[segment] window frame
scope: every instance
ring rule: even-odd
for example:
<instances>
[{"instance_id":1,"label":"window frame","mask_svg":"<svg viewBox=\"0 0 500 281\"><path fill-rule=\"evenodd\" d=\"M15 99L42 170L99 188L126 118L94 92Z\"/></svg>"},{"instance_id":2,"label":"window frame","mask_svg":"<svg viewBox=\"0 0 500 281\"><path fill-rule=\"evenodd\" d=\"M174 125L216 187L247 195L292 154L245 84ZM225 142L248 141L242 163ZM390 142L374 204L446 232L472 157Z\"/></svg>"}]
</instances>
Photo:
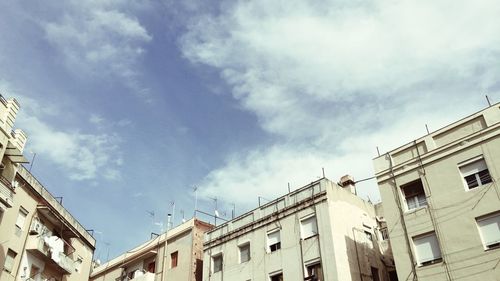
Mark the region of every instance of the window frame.
<instances>
[{"instance_id":1,"label":"window frame","mask_svg":"<svg viewBox=\"0 0 500 281\"><path fill-rule=\"evenodd\" d=\"M321 279L316 279L314 280L325 281L323 267L322 268L322 263L319 261L315 261L317 262L312 262L306 265L305 266L305 272L307 275L307 277L305 277L310 279L304 279L307 280L312 280L311 277L314 276ZM318 267L319 265L320 273L321 274L316 274L310 269L317 269Z\"/></svg>"},{"instance_id":2,"label":"window frame","mask_svg":"<svg viewBox=\"0 0 500 281\"><path fill-rule=\"evenodd\" d=\"M500 249L500 234L499 236L495 242L488 244L486 244L483 232L482 228L481 230L480 222L494 218L497 218L500 222L500 212L495 212L493 213L487 214L476 218L475 220L483 247L485 251L496 249Z\"/></svg>"},{"instance_id":3,"label":"window frame","mask_svg":"<svg viewBox=\"0 0 500 281\"><path fill-rule=\"evenodd\" d=\"M212 269L211 267L212 274L213 274L224 271L223 270L223 261L224 261L223 257L223 253L221 252L211 256L212 262ZM220 268L217 268L218 270L216 271L216 266L215 268L216 262L216 260L219 259L220 257Z\"/></svg>"},{"instance_id":4,"label":"window frame","mask_svg":"<svg viewBox=\"0 0 500 281\"><path fill-rule=\"evenodd\" d=\"M5 258L3 266L3 270L11 274L14 268L15 261L17 257L18 253L13 250L9 248L8 249Z\"/></svg>"},{"instance_id":5,"label":"window frame","mask_svg":"<svg viewBox=\"0 0 500 281\"><path fill-rule=\"evenodd\" d=\"M251 259L251 247L250 242L245 242L243 243L238 245L239 257L239 264L249 262ZM241 251L245 248L249 249L248 250L248 258L245 260L242 259L242 255L243 251Z\"/></svg>"},{"instance_id":6,"label":"window frame","mask_svg":"<svg viewBox=\"0 0 500 281\"><path fill-rule=\"evenodd\" d=\"M470 191L479 189L487 184L492 183L493 179L487 162L485 158L481 155L476 157L475 157L457 164L458 171L460 175L465 191ZM483 183L483 181L479 175L480 173L484 172L485 170L488 174L489 181ZM480 170L476 172L464 171L462 170L470 169L475 166L484 166L484 169ZM474 175L476 185L471 187L468 182L466 178L471 176Z\"/></svg>"},{"instance_id":7,"label":"window frame","mask_svg":"<svg viewBox=\"0 0 500 281\"><path fill-rule=\"evenodd\" d=\"M300 225L301 239L305 240L319 235L317 217L315 213L314 213L304 217L299 220ZM312 218L313 222L313 223L315 231L312 232L314 233L308 234L306 235L305 231L304 230L304 222L311 220Z\"/></svg>"},{"instance_id":8,"label":"window frame","mask_svg":"<svg viewBox=\"0 0 500 281\"><path fill-rule=\"evenodd\" d=\"M178 251L175 251L170 253L170 269L176 268L178 265L178 260L179 256ZM174 258L175 256L175 259ZM174 262L175 261L175 264Z\"/></svg>"},{"instance_id":9,"label":"window frame","mask_svg":"<svg viewBox=\"0 0 500 281\"><path fill-rule=\"evenodd\" d=\"M436 231L432 231L430 232L412 237L413 246L416 260L419 267L427 266L429 265L441 263L443 259L443 256L438 238L435 232ZM433 236L434 236L435 240L435 243L439 252L439 257L429 260L421 261L421 257L420 257L422 253L419 254L419 251L417 245L416 240L427 238ZM433 253L432 249L431 250Z\"/></svg>"},{"instance_id":10,"label":"window frame","mask_svg":"<svg viewBox=\"0 0 500 281\"><path fill-rule=\"evenodd\" d=\"M266 241L268 253L272 253L277 251L281 249L281 229L278 228L267 232L266 235ZM275 234L273 233L278 233L279 240L277 243L271 244L270 243L270 235ZM274 247L271 246L276 246Z\"/></svg>"},{"instance_id":11,"label":"window frame","mask_svg":"<svg viewBox=\"0 0 500 281\"><path fill-rule=\"evenodd\" d=\"M418 177L418 179L408 182L404 184L400 185L399 190L403 199L405 204L405 208L406 212L411 212L415 211L419 209L425 208L428 206L427 197L422 179ZM410 196L406 197L405 189L410 187L413 185L418 183L419 182L422 188L422 193L419 193L415 195ZM410 207L408 203L410 201L414 201L412 205L416 206L411 208ZM420 194L421 195L422 195L425 200L419 199ZM408 199L410 198L411 200Z\"/></svg>"},{"instance_id":12,"label":"window frame","mask_svg":"<svg viewBox=\"0 0 500 281\"><path fill-rule=\"evenodd\" d=\"M284 280L283 272L282 271L279 271L271 273L269 275L269 280L272 281L273 281L273 278L278 277L282 276L281 277L281 280Z\"/></svg>"}]
</instances>

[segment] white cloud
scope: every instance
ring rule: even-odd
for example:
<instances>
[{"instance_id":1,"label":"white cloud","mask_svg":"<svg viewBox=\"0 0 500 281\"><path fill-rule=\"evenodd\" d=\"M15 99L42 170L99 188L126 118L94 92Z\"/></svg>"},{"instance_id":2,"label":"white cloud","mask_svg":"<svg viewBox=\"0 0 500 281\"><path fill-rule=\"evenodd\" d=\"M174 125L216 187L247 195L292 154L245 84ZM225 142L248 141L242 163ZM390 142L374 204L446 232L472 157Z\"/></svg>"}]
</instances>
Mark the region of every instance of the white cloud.
<instances>
[{"instance_id":1,"label":"white cloud","mask_svg":"<svg viewBox=\"0 0 500 281\"><path fill-rule=\"evenodd\" d=\"M89 75L108 75L119 78L135 92L141 92L140 96L146 100L150 99L150 95L143 95L145 90L136 79L140 74L134 69L145 51L144 46L151 41L152 37L136 17L130 14L131 10L124 1L69 1L63 7L61 17L53 21L43 21L42 26L46 34L46 39L60 51L68 69L75 73Z\"/></svg>"},{"instance_id":2,"label":"white cloud","mask_svg":"<svg viewBox=\"0 0 500 281\"><path fill-rule=\"evenodd\" d=\"M334 169L338 173L371 174L371 159L376 145L390 149L423 134L424 124L444 124L478 109L484 92L499 94L500 58L500 24L496 17L500 12L498 1L465 2L458 5L450 0L426 1L392 1L386 0L370 3L358 1L326 1L313 3L301 1L272 2L259 0L221 3L220 14L195 15L181 41L182 52L190 61L215 67L220 71L222 77L233 89L232 94L246 109L256 114L263 129L278 137L279 141L269 148L258 147L250 151L237 153L227 160L227 164L209 174L203 184L207 193L222 194L228 200L239 200L241 193L256 195L277 190L293 177L304 184L313 179L318 168Z\"/></svg>"},{"instance_id":3,"label":"white cloud","mask_svg":"<svg viewBox=\"0 0 500 281\"><path fill-rule=\"evenodd\" d=\"M120 172L113 163L115 155L119 154L119 138L113 135L101 134L97 135L93 134L86 134L78 132L67 132L58 130L42 121L36 117L28 117L21 115L18 121L19 126L28 133L29 139L29 148L40 156L50 160L58 166L64 169L69 178L76 180L83 180L96 179L103 177L109 180L115 180L120 178Z\"/></svg>"},{"instance_id":4,"label":"white cloud","mask_svg":"<svg viewBox=\"0 0 500 281\"><path fill-rule=\"evenodd\" d=\"M31 98L18 94L18 92L8 81L0 80L0 92L7 97L16 97L21 104L21 108L16 120L16 127L20 128L27 133L28 137L27 145L29 149L38 155L37 159L47 159L63 170L65 175L74 180L94 180L102 178L109 180L117 180L121 178L121 174L119 168L123 162L119 145L121 141L117 135L113 134L94 134L82 133L78 131L67 131L58 129L43 121L43 118L48 116L53 117L61 113L61 110L54 106L49 106ZM101 118L94 114L94 119Z\"/></svg>"}]
</instances>

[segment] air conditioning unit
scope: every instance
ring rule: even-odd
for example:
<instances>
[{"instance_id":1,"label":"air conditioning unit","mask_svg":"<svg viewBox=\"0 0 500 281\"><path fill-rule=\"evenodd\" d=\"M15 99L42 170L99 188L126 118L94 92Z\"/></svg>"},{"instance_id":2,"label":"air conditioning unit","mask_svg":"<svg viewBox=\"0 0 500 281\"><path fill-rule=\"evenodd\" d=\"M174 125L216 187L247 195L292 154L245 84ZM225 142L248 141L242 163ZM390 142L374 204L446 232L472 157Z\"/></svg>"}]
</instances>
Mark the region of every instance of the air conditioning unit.
<instances>
[{"instance_id":1,"label":"air conditioning unit","mask_svg":"<svg viewBox=\"0 0 500 281\"><path fill-rule=\"evenodd\" d=\"M42 226L42 225L39 220L34 220L30 228L29 233L31 235L37 235L41 232Z\"/></svg>"}]
</instances>

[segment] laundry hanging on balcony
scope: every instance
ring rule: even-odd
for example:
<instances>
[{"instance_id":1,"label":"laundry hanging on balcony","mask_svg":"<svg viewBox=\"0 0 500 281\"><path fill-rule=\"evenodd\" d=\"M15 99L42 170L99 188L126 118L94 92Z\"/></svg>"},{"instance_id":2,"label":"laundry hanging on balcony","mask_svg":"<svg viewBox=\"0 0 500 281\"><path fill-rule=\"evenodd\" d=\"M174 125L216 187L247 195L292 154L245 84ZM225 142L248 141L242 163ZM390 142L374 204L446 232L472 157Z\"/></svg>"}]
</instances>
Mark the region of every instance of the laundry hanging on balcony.
<instances>
[{"instance_id":1,"label":"laundry hanging on balcony","mask_svg":"<svg viewBox=\"0 0 500 281\"><path fill-rule=\"evenodd\" d=\"M48 246L51 253L51 259L58 263L60 262L60 253L64 253L64 243L62 239L56 236L48 236L44 238L44 243Z\"/></svg>"}]
</instances>

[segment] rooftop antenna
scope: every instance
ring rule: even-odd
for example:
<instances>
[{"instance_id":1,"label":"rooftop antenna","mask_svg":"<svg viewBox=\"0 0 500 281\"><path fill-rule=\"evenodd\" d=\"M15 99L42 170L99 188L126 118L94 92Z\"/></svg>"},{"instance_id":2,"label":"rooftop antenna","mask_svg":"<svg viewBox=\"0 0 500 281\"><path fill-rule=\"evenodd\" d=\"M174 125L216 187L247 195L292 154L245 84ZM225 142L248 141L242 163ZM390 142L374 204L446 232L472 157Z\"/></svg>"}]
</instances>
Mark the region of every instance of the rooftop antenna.
<instances>
[{"instance_id":1,"label":"rooftop antenna","mask_svg":"<svg viewBox=\"0 0 500 281\"><path fill-rule=\"evenodd\" d=\"M291 189L289 181L287 185L288 185L288 193L291 193Z\"/></svg>"},{"instance_id":2,"label":"rooftop antenna","mask_svg":"<svg viewBox=\"0 0 500 281\"><path fill-rule=\"evenodd\" d=\"M217 224L217 219L219 216L218 207L217 205L218 201L217 197L209 197L209 199L213 200L215 205L214 214L215 227Z\"/></svg>"},{"instance_id":3,"label":"rooftop antenna","mask_svg":"<svg viewBox=\"0 0 500 281\"><path fill-rule=\"evenodd\" d=\"M172 216L171 227L172 228L175 223L175 201L171 201L170 204L172 208L172 214L171 212Z\"/></svg>"},{"instance_id":4,"label":"rooftop antenna","mask_svg":"<svg viewBox=\"0 0 500 281\"><path fill-rule=\"evenodd\" d=\"M488 95L485 95L485 97L489 106L491 106L491 103L489 98Z\"/></svg>"},{"instance_id":5,"label":"rooftop antenna","mask_svg":"<svg viewBox=\"0 0 500 281\"><path fill-rule=\"evenodd\" d=\"M29 170L30 174L36 157L36 152L30 151L31 154L33 154L32 160L30 164L28 172Z\"/></svg>"},{"instance_id":6,"label":"rooftop antenna","mask_svg":"<svg viewBox=\"0 0 500 281\"><path fill-rule=\"evenodd\" d=\"M428 135L429 133L430 135L430 132L427 124L425 124L426 130Z\"/></svg>"},{"instance_id":7,"label":"rooftop antenna","mask_svg":"<svg viewBox=\"0 0 500 281\"><path fill-rule=\"evenodd\" d=\"M195 194L194 212L194 217L196 217L197 203L197 192L198 188L197 186L193 186L193 190Z\"/></svg>"},{"instance_id":8,"label":"rooftop antenna","mask_svg":"<svg viewBox=\"0 0 500 281\"><path fill-rule=\"evenodd\" d=\"M169 212L167 215L167 227L166 231L168 232L169 229L170 231L171 225L171 216L172 216Z\"/></svg>"},{"instance_id":9,"label":"rooftop antenna","mask_svg":"<svg viewBox=\"0 0 500 281\"><path fill-rule=\"evenodd\" d=\"M180 211L182 218L182 223L185 223L186 221L185 217L184 210L180 210Z\"/></svg>"},{"instance_id":10,"label":"rooftop antenna","mask_svg":"<svg viewBox=\"0 0 500 281\"><path fill-rule=\"evenodd\" d=\"M379 148L377 145L376 148L378 156L380 156L380 153Z\"/></svg>"},{"instance_id":11,"label":"rooftop antenna","mask_svg":"<svg viewBox=\"0 0 500 281\"><path fill-rule=\"evenodd\" d=\"M322 175L324 179L325 177L325 170L323 166L322 168Z\"/></svg>"},{"instance_id":12,"label":"rooftop antenna","mask_svg":"<svg viewBox=\"0 0 500 281\"><path fill-rule=\"evenodd\" d=\"M231 204L233 208L232 209L232 219L234 219L235 215L235 203L233 203Z\"/></svg>"}]
</instances>

